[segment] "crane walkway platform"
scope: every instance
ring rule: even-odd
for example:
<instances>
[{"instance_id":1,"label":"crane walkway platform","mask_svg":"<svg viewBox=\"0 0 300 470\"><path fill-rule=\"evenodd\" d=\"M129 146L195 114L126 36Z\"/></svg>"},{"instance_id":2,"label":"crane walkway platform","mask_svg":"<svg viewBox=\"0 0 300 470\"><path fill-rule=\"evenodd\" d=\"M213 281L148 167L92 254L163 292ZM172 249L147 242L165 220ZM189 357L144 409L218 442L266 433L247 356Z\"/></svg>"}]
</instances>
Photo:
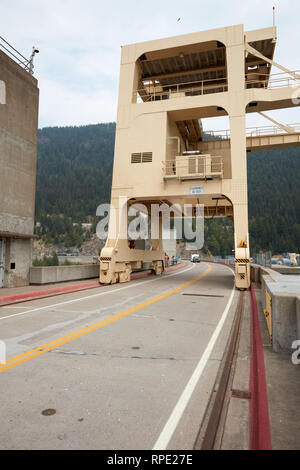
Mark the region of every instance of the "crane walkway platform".
<instances>
[{"instance_id":1,"label":"crane walkway platform","mask_svg":"<svg viewBox=\"0 0 300 470\"><path fill-rule=\"evenodd\" d=\"M300 124L289 124L290 132L284 131L278 127L274 126L268 126L247 128L246 131L247 136L246 139L247 151L270 150L280 148L295 147L300 145ZM205 131L205 141L200 145L204 152L215 151L219 149L223 149L230 148L230 130L221 130L219 131Z\"/></svg>"}]
</instances>

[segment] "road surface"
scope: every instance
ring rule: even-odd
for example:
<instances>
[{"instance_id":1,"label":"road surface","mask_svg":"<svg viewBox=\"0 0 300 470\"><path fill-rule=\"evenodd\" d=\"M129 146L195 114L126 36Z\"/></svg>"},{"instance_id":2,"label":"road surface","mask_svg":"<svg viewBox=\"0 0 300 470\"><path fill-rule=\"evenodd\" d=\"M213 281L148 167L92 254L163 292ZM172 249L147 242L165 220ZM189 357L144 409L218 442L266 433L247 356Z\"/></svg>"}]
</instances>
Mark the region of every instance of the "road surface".
<instances>
[{"instance_id":1,"label":"road surface","mask_svg":"<svg viewBox=\"0 0 300 470\"><path fill-rule=\"evenodd\" d=\"M192 449L211 393L233 320L238 295L234 288L234 275L229 267L214 264L203 263L187 266L159 277L149 277L122 284L48 298L0 308L0 339L6 343L8 361L0 367L1 412L0 449L105 449L109 450L136 449Z\"/></svg>"}]
</instances>

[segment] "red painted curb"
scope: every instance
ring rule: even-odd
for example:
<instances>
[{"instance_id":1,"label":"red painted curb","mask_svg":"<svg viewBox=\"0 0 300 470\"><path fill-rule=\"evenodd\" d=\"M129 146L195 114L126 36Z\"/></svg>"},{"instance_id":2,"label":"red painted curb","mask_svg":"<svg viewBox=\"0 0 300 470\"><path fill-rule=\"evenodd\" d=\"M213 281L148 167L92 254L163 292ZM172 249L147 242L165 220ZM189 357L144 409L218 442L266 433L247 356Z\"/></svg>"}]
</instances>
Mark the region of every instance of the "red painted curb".
<instances>
[{"instance_id":1,"label":"red painted curb","mask_svg":"<svg viewBox=\"0 0 300 470\"><path fill-rule=\"evenodd\" d=\"M70 291L71 290L76 290L81 288L85 288L83 289L99 286L99 282L92 282L94 283L90 283L75 285L66 286L58 288L38 291L25 293L2 297L0 298L0 302L8 301L10 300L12 301L22 299L20 298L25 299L31 297L39 296L57 293Z\"/></svg>"},{"instance_id":2,"label":"red painted curb","mask_svg":"<svg viewBox=\"0 0 300 470\"><path fill-rule=\"evenodd\" d=\"M43 298L69 293L96 288L104 286L97 281L88 283L75 285L66 286L58 288L38 291L19 294L11 296L0 297L0 307L17 303ZM152 273L150 270L145 272L137 273L132 275L130 279L139 279L151 275ZM186 263L185 264L173 266L165 269L166 271L170 271L181 268L185 267Z\"/></svg>"},{"instance_id":3,"label":"red painted curb","mask_svg":"<svg viewBox=\"0 0 300 470\"><path fill-rule=\"evenodd\" d=\"M251 354L250 377L250 390L251 394L250 407L250 450L272 450L270 420L269 415L267 389L265 368L263 348L259 323L255 291L251 283L250 291L252 316L251 319Z\"/></svg>"},{"instance_id":4,"label":"red painted curb","mask_svg":"<svg viewBox=\"0 0 300 470\"><path fill-rule=\"evenodd\" d=\"M19 294L12 296L8 296L0 298L0 307L3 306L27 301L59 295L84 290L100 287L99 281L91 283L76 285L67 286L59 288L51 289L40 291L30 292L23 294Z\"/></svg>"}]
</instances>

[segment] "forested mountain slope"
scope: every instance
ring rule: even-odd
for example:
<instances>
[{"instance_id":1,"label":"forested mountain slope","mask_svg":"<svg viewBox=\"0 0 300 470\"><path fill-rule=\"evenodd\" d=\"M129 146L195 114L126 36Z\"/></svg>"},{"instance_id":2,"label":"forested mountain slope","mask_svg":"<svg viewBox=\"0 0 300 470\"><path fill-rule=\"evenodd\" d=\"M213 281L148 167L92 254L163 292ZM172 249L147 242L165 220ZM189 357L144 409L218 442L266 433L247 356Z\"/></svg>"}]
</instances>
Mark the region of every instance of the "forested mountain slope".
<instances>
[{"instance_id":1,"label":"forested mountain slope","mask_svg":"<svg viewBox=\"0 0 300 470\"><path fill-rule=\"evenodd\" d=\"M113 157L115 133L115 123L76 127L56 127L39 130L37 176L36 211L38 220L40 213L53 214L63 214L67 217L71 217L75 221L85 221L87 215L95 215L96 208L100 203L109 201L110 195Z\"/></svg>"},{"instance_id":2,"label":"forested mountain slope","mask_svg":"<svg viewBox=\"0 0 300 470\"><path fill-rule=\"evenodd\" d=\"M108 202L110 197L115 131L115 123L113 123L77 127L45 128L39 131L36 207L37 221L47 219L46 215L63 214L68 222L60 223L61 239L63 238L64 226L72 227L69 217L74 222L85 222L88 216L94 217L98 205L103 202ZM252 253L262 250L270 250L274 252L300 251L300 148L256 152L248 154L248 183L250 232ZM232 238L232 230L226 221L214 220L207 224L206 234L206 246L217 255L231 254ZM51 233L52 228L49 233L49 239L56 234Z\"/></svg>"}]
</instances>

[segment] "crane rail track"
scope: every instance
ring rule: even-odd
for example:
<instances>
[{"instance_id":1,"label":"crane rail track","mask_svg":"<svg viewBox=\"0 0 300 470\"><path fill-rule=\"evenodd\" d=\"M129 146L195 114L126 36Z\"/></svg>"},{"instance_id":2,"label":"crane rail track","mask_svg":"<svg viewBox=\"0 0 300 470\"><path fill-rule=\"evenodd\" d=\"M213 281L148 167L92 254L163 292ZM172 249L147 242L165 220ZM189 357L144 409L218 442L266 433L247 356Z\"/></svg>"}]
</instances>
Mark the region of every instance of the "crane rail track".
<instances>
[{"instance_id":1,"label":"crane rail track","mask_svg":"<svg viewBox=\"0 0 300 470\"><path fill-rule=\"evenodd\" d=\"M221 421L222 415L226 406L225 400L229 387L231 383L230 378L232 374L235 361L235 357L237 349L241 323L244 306L244 291L241 291L240 294L234 321L228 343L225 357L221 366L221 370L216 382L214 389L217 390L208 407L203 421L194 445L194 450L213 450L214 448L221 425Z\"/></svg>"}]
</instances>

